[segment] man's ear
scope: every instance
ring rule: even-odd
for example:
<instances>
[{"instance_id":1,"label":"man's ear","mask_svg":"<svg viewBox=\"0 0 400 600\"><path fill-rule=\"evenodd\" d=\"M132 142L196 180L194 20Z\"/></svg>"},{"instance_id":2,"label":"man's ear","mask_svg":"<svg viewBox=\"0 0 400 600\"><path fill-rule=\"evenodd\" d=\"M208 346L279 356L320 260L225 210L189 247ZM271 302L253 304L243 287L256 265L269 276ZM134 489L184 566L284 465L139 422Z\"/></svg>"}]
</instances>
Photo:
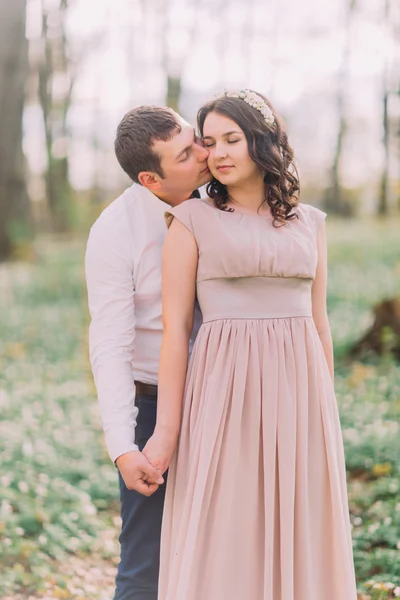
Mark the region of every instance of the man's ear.
<instances>
[{"instance_id":1,"label":"man's ear","mask_svg":"<svg viewBox=\"0 0 400 600\"><path fill-rule=\"evenodd\" d=\"M160 177L156 173L152 172L146 172L144 171L139 173L138 178L139 183L144 187L154 192L159 190L161 186Z\"/></svg>"}]
</instances>

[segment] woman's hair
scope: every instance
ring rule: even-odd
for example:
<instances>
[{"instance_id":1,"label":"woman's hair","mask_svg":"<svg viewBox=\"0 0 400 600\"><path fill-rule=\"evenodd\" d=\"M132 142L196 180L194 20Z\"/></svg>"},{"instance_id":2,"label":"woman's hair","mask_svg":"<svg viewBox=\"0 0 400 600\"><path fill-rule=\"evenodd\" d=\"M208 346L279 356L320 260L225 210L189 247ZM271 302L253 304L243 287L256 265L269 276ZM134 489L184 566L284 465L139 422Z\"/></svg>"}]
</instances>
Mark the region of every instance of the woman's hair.
<instances>
[{"instance_id":1,"label":"woman's hair","mask_svg":"<svg viewBox=\"0 0 400 600\"><path fill-rule=\"evenodd\" d=\"M269 102L264 96L258 94L273 113L273 123L269 125L260 110L250 105L243 98L222 96L207 103L199 110L197 119L199 131L203 137L205 119L209 113L214 112L229 118L235 122L243 131L247 140L249 155L264 175L265 191L265 200L268 204L275 223L279 222L283 223L297 216L292 210L298 205L299 185L298 173L293 161L293 150L289 144L285 127ZM228 197L227 187L214 178L207 186L207 193L213 200L216 207L222 210L234 210L227 207Z\"/></svg>"}]
</instances>

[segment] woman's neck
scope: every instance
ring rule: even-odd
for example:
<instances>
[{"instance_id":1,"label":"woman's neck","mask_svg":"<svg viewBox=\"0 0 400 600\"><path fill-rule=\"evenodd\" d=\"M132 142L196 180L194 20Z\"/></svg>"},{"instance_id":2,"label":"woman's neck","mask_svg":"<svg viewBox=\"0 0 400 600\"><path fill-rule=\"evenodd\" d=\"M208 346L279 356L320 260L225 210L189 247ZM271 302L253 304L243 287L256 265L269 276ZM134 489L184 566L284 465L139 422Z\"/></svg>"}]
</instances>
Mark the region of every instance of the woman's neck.
<instances>
[{"instance_id":1,"label":"woman's neck","mask_svg":"<svg viewBox=\"0 0 400 600\"><path fill-rule=\"evenodd\" d=\"M263 181L254 181L241 186L229 186L227 189L229 201L228 202L228 206L238 211L255 213L260 212L268 212L268 207L264 205L265 197L265 186Z\"/></svg>"}]
</instances>

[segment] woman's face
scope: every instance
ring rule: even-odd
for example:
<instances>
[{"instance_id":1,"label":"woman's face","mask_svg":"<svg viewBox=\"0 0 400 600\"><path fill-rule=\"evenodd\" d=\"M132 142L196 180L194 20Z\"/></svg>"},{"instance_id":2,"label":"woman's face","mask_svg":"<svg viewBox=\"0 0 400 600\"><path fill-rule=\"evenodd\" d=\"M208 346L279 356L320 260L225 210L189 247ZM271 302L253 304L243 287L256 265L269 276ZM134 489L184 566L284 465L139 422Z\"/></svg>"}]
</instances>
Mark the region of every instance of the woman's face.
<instances>
[{"instance_id":1,"label":"woman's face","mask_svg":"<svg viewBox=\"0 0 400 600\"><path fill-rule=\"evenodd\" d=\"M204 144L209 152L208 162L208 166L213 176L224 185L231 186L241 185L255 177L259 178L261 174L260 170L251 158L249 154L247 141L243 130L231 119L215 112L210 112L206 117L203 128L203 134Z\"/></svg>"}]
</instances>

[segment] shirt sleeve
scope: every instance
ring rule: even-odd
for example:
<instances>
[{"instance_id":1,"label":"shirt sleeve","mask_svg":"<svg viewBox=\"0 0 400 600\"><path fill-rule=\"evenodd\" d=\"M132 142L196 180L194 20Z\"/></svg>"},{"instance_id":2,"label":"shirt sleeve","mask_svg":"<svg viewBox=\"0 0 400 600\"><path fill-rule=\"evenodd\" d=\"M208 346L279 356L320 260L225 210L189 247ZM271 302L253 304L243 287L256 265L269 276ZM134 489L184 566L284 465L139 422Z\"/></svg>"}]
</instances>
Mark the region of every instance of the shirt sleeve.
<instances>
[{"instance_id":1,"label":"shirt sleeve","mask_svg":"<svg viewBox=\"0 0 400 600\"><path fill-rule=\"evenodd\" d=\"M91 229L87 246L85 263L89 308L91 319L89 338L90 358L95 383L97 390L101 417L108 451L112 462L126 452L139 449L135 443L135 429L138 410L135 404L135 387L132 369L135 335L135 316L133 266L130 262L129 239L106 224L97 222Z\"/></svg>"}]
</instances>

